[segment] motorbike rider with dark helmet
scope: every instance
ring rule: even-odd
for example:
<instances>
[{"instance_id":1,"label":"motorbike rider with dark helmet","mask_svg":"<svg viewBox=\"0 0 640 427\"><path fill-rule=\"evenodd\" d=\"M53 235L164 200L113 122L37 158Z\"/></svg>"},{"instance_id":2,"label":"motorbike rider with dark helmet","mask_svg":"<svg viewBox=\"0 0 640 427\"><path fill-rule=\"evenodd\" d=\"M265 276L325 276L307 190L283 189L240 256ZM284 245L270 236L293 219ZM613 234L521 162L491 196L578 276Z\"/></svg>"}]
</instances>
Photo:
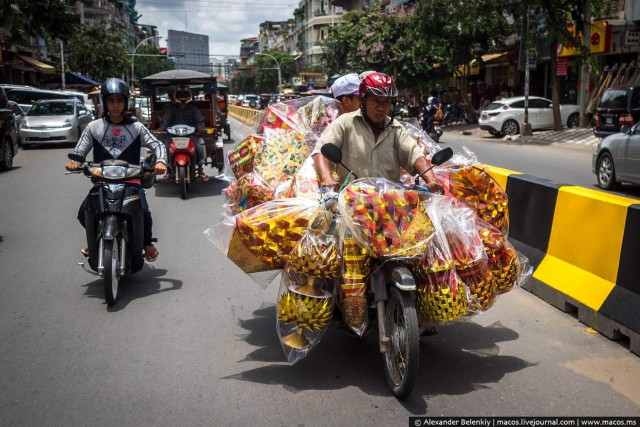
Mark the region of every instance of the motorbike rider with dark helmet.
<instances>
[{"instance_id":1,"label":"motorbike rider with dark helmet","mask_svg":"<svg viewBox=\"0 0 640 427\"><path fill-rule=\"evenodd\" d=\"M83 132L73 152L86 158L89 152L93 149L93 161L97 163L111 159L119 159L132 164L139 164L141 147L146 147L152 149L156 155L157 161L154 167L156 175L166 173L166 151L164 145L141 123L132 119L126 115L130 98L130 91L128 85L122 80L118 78L108 78L101 87L100 94L106 112L103 117L90 122ZM144 245L145 259L150 262L154 261L159 253L152 243L152 220L144 190L141 185L132 184L138 188L143 207L144 223ZM85 228L85 206L87 199L85 198L78 212L78 220ZM80 167L77 161L67 161L66 170L75 171ZM88 257L88 248L83 248L82 253Z\"/></svg>"},{"instance_id":2,"label":"motorbike rider with dark helmet","mask_svg":"<svg viewBox=\"0 0 640 427\"><path fill-rule=\"evenodd\" d=\"M411 174L420 174L427 170L430 165L421 148L401 124L390 116L391 110L395 108L398 91L391 77L383 73L371 72L364 76L359 86L360 109L340 116L326 128L320 137L312 153L315 168L320 178L322 187L335 187L338 183L333 176L330 163L320 152L323 144L333 144L341 149L344 161L359 178L368 177L380 177L395 181L400 181L400 166ZM423 176L430 191L440 191L442 188L431 170ZM341 184L346 179L347 171L339 167L337 171Z\"/></svg>"}]
</instances>

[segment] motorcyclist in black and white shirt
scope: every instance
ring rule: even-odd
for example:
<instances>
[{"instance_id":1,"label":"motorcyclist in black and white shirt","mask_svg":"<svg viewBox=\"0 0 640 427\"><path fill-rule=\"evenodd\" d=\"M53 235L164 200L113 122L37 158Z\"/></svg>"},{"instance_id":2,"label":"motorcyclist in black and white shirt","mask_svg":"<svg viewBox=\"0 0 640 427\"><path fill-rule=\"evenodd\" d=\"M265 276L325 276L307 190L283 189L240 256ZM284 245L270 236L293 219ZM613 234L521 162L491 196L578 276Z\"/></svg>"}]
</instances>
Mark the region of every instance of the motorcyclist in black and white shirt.
<instances>
[{"instance_id":1,"label":"motorcyclist in black and white shirt","mask_svg":"<svg viewBox=\"0 0 640 427\"><path fill-rule=\"evenodd\" d=\"M157 175L166 173L167 154L164 144L155 138L151 132L141 123L126 116L130 95L129 86L119 78L109 78L101 87L101 93L102 103L107 111L103 118L92 121L84 130L73 152L84 157L93 149L93 161L97 163L110 159L118 159L133 164L139 164L141 147L146 147L154 151L157 161L154 168ZM152 243L152 220L143 187L138 185L144 211L144 246L145 258L151 262L157 258L158 252ZM85 198L78 213L78 219L84 228L85 224L84 214ZM70 161L66 163L66 169L71 171L77 170L79 166L78 162ZM88 248L83 248L83 254L88 254Z\"/></svg>"}]
</instances>

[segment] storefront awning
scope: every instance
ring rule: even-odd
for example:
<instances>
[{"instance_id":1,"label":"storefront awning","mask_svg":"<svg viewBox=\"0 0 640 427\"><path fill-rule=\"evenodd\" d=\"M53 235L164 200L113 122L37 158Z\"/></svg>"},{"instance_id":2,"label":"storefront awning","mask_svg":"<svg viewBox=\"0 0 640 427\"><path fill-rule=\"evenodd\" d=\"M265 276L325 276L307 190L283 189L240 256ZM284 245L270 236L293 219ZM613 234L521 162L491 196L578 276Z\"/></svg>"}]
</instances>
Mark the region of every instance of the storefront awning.
<instances>
[{"instance_id":1,"label":"storefront awning","mask_svg":"<svg viewBox=\"0 0 640 427\"><path fill-rule=\"evenodd\" d=\"M508 50L503 52L499 52L490 54L483 55L481 58L484 63L488 63L488 62L496 60L505 56L509 54Z\"/></svg>"},{"instance_id":2,"label":"storefront awning","mask_svg":"<svg viewBox=\"0 0 640 427\"><path fill-rule=\"evenodd\" d=\"M52 74L56 72L54 67L44 63L26 55L22 55L18 54L17 56L25 62L30 65L36 68L40 72L46 74Z\"/></svg>"}]
</instances>

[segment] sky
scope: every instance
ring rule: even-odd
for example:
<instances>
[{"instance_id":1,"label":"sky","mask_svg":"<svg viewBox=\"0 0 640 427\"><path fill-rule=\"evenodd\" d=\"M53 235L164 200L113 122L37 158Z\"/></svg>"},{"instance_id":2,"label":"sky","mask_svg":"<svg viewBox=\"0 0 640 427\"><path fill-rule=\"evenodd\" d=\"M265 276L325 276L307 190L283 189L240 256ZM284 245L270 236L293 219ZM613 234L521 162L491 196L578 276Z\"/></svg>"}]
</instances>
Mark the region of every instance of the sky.
<instances>
[{"instance_id":1,"label":"sky","mask_svg":"<svg viewBox=\"0 0 640 427\"><path fill-rule=\"evenodd\" d=\"M158 29L159 34L162 38L159 43L161 47L166 47L166 39L168 35L168 30L184 31L209 36L209 55L222 58L226 55L238 56L240 52L240 40L247 38L259 36L259 24L265 21L285 21L293 18L293 10L298 7L298 0L237 0L233 1L213 0L136 0L136 10L141 17L137 23L155 25Z\"/></svg>"}]
</instances>

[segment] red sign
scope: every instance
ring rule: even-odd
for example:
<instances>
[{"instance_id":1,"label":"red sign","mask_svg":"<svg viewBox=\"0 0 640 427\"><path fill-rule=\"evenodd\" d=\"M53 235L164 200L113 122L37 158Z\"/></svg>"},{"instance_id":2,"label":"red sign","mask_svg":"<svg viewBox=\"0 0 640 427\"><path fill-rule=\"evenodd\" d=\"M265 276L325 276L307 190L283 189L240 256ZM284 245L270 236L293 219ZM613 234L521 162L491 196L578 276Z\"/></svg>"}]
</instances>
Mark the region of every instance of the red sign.
<instances>
[{"instance_id":1,"label":"red sign","mask_svg":"<svg viewBox=\"0 0 640 427\"><path fill-rule=\"evenodd\" d=\"M567 76L568 62L568 58L564 57L566 58L557 58L556 75L559 76Z\"/></svg>"},{"instance_id":2,"label":"red sign","mask_svg":"<svg viewBox=\"0 0 640 427\"><path fill-rule=\"evenodd\" d=\"M160 53L161 54L166 56L168 53L168 48L164 47L160 47L159 49Z\"/></svg>"}]
</instances>

